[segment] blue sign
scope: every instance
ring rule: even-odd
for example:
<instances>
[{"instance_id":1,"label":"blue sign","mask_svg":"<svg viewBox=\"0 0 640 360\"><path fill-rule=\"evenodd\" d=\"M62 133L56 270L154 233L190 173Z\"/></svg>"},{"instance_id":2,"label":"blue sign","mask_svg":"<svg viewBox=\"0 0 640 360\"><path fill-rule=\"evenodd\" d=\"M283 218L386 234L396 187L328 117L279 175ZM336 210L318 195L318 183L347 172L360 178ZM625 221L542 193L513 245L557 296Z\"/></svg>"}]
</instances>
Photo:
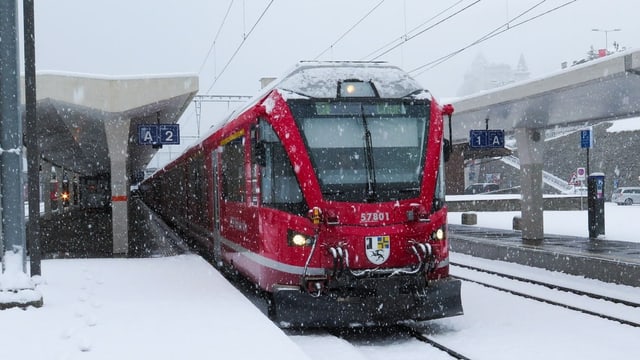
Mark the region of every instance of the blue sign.
<instances>
[{"instance_id":1,"label":"blue sign","mask_svg":"<svg viewBox=\"0 0 640 360\"><path fill-rule=\"evenodd\" d=\"M138 144L143 145L154 145L158 143L158 129L157 125L138 125Z\"/></svg>"},{"instance_id":2,"label":"blue sign","mask_svg":"<svg viewBox=\"0 0 640 360\"><path fill-rule=\"evenodd\" d=\"M504 148L505 143L504 138L504 130L470 130L469 140L469 144L470 148L475 149L498 148Z\"/></svg>"},{"instance_id":3,"label":"blue sign","mask_svg":"<svg viewBox=\"0 0 640 360\"><path fill-rule=\"evenodd\" d=\"M157 127L159 127L159 143L169 145L176 145L180 144L179 128L179 124L161 124Z\"/></svg>"},{"instance_id":4,"label":"blue sign","mask_svg":"<svg viewBox=\"0 0 640 360\"><path fill-rule=\"evenodd\" d=\"M581 140L581 148L592 148L593 146L593 137L591 133L591 129L584 129L586 130L581 130L580 134Z\"/></svg>"},{"instance_id":5,"label":"blue sign","mask_svg":"<svg viewBox=\"0 0 640 360\"><path fill-rule=\"evenodd\" d=\"M179 128L179 124L145 124L141 125L138 125L138 144L143 145L176 145L180 144Z\"/></svg>"},{"instance_id":6,"label":"blue sign","mask_svg":"<svg viewBox=\"0 0 640 360\"><path fill-rule=\"evenodd\" d=\"M597 178L596 181L596 197L597 199L601 199L603 198L604 180L603 178Z\"/></svg>"}]
</instances>

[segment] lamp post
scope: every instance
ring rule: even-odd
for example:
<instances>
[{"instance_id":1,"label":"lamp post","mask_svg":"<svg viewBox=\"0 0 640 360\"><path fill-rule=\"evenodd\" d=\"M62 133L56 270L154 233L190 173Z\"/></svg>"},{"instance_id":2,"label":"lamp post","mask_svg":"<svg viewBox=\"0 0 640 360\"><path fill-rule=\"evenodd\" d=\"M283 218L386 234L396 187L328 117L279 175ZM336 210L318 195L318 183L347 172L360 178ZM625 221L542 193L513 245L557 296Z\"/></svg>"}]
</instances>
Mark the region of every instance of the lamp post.
<instances>
[{"instance_id":1,"label":"lamp post","mask_svg":"<svg viewBox=\"0 0 640 360\"><path fill-rule=\"evenodd\" d=\"M610 29L597 29L595 28L591 30L595 32L604 32L605 34L605 51L608 51L608 33L610 32L614 32L621 31L621 29L620 28Z\"/></svg>"}]
</instances>

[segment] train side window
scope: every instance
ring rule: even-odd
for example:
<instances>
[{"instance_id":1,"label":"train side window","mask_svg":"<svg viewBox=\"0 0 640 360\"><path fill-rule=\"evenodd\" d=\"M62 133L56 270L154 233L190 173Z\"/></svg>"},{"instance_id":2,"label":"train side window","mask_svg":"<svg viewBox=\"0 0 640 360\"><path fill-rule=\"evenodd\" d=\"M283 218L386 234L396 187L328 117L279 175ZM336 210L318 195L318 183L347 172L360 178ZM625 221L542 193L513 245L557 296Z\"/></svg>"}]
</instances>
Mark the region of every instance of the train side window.
<instances>
[{"instance_id":1,"label":"train side window","mask_svg":"<svg viewBox=\"0 0 640 360\"><path fill-rule=\"evenodd\" d=\"M307 208L295 172L288 156L282 144L270 124L262 119L259 124L259 139L253 148L254 154L254 162L261 166L260 192L262 205L297 214L306 214Z\"/></svg>"},{"instance_id":2,"label":"train side window","mask_svg":"<svg viewBox=\"0 0 640 360\"><path fill-rule=\"evenodd\" d=\"M245 172L244 166L245 162L244 137L240 137L228 143L224 147L222 153L222 196L225 200L237 202L244 202L246 193Z\"/></svg>"}]
</instances>

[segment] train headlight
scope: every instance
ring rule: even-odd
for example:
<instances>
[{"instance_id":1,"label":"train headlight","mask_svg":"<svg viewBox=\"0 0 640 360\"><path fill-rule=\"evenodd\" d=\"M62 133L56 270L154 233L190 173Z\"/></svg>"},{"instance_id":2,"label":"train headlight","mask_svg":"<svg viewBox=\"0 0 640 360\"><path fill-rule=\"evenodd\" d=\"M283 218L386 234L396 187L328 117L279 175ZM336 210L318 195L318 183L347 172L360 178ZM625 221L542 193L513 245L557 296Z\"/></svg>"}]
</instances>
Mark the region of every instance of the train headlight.
<instances>
[{"instance_id":1,"label":"train headlight","mask_svg":"<svg viewBox=\"0 0 640 360\"><path fill-rule=\"evenodd\" d=\"M288 245L291 246L308 246L312 244L313 242L313 236L299 233L292 230L288 230Z\"/></svg>"},{"instance_id":2,"label":"train headlight","mask_svg":"<svg viewBox=\"0 0 640 360\"><path fill-rule=\"evenodd\" d=\"M446 235L444 229L445 228L438 228L437 230L432 233L432 239L436 241L440 241L444 240Z\"/></svg>"},{"instance_id":3,"label":"train headlight","mask_svg":"<svg viewBox=\"0 0 640 360\"><path fill-rule=\"evenodd\" d=\"M374 85L371 81L366 82L359 80L346 80L339 82L338 87L338 97L344 98L353 97L377 97L378 95L377 90Z\"/></svg>"}]
</instances>

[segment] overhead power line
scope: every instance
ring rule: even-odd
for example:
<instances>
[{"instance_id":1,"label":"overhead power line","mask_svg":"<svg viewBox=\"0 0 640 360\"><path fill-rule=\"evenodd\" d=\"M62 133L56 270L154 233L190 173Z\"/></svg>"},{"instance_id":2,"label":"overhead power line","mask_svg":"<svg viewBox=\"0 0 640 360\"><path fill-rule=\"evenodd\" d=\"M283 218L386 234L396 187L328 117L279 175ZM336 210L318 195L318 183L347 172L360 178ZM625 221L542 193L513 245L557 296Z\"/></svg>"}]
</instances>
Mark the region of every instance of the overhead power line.
<instances>
[{"instance_id":1,"label":"overhead power line","mask_svg":"<svg viewBox=\"0 0 640 360\"><path fill-rule=\"evenodd\" d=\"M539 14L515 24L510 24L515 20L525 15L546 1L544 0L521 13L517 16L509 20L495 29L469 44L457 50L439 58L409 71L409 73L413 73L421 71L413 76L418 76L431 69L443 63L458 54L480 43L490 39L500 34L510 30L555 11L577 1L578 0L572 0Z\"/></svg>"},{"instance_id":2,"label":"overhead power line","mask_svg":"<svg viewBox=\"0 0 640 360\"><path fill-rule=\"evenodd\" d=\"M409 33L405 34L381 47L367 55L363 58L369 58L369 57L399 41L400 42L378 55L372 58L371 60L375 60L416 37L448 20L480 2L482 0L477 0L451 15L424 29L414 35L409 36L412 32L416 31L433 20L445 13L459 4L465 0L461 0L456 3L443 10L426 21L409 31Z\"/></svg>"},{"instance_id":3,"label":"overhead power line","mask_svg":"<svg viewBox=\"0 0 640 360\"><path fill-rule=\"evenodd\" d=\"M202 63L198 72L199 75L202 71L212 51L215 48L216 42L219 36L228 16L232 7L234 0L231 0L228 7L224 17L213 40L206 56ZM214 55L214 67L215 65L215 53ZM214 76L215 74L215 67L214 69Z\"/></svg>"},{"instance_id":4,"label":"overhead power line","mask_svg":"<svg viewBox=\"0 0 640 360\"><path fill-rule=\"evenodd\" d=\"M425 25L429 23L433 20L465 0L459 0L459 1L438 13L427 20L421 24L415 27L408 32L407 33L405 28L405 33L399 37L389 42L361 58L363 60L368 58L374 55L378 52L383 50L389 46L393 45L395 42L405 40L409 34L415 31Z\"/></svg>"},{"instance_id":5,"label":"overhead power line","mask_svg":"<svg viewBox=\"0 0 640 360\"><path fill-rule=\"evenodd\" d=\"M348 34L364 20L383 3L386 0L382 0L376 5L359 20L344 33L333 43L326 49L316 56L313 60L316 60L330 50Z\"/></svg>"},{"instance_id":6,"label":"overhead power line","mask_svg":"<svg viewBox=\"0 0 640 360\"><path fill-rule=\"evenodd\" d=\"M246 41L255 29L266 13L271 6L275 0L271 0L249 31L249 32L244 35L241 42L232 55L221 71L218 75L214 77L214 81L213 82L206 92L207 95L215 85L220 77L222 76L242 47Z\"/></svg>"}]
</instances>

